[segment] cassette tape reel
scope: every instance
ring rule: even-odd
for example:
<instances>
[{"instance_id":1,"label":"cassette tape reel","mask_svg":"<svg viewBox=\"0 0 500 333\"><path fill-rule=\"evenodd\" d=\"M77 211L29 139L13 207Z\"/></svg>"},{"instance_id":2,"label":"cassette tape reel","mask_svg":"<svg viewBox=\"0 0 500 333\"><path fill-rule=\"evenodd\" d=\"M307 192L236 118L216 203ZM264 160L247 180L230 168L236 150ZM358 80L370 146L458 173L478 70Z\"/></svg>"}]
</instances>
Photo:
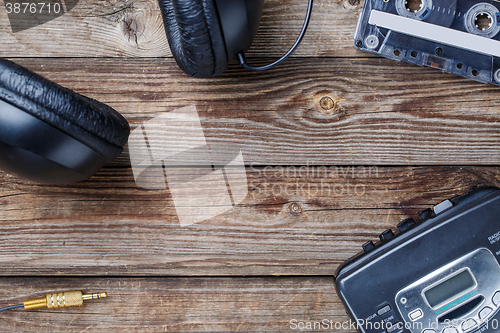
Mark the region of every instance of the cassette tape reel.
<instances>
[{"instance_id":1,"label":"cassette tape reel","mask_svg":"<svg viewBox=\"0 0 500 333\"><path fill-rule=\"evenodd\" d=\"M355 34L355 44L356 48L377 54L386 58L418 65L436 68L445 72L469 78L476 81L500 85L500 2L492 1L486 2L463 0L366 0L359 18Z\"/></svg>"}]
</instances>

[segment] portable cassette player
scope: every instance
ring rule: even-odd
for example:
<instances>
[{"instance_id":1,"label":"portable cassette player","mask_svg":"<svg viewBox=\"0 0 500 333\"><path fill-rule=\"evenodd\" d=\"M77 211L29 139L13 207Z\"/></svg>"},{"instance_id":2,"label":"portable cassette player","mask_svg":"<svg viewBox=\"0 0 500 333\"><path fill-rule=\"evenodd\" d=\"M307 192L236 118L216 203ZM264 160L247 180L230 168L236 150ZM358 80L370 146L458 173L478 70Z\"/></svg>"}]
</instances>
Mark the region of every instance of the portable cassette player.
<instances>
[{"instance_id":1,"label":"portable cassette player","mask_svg":"<svg viewBox=\"0 0 500 333\"><path fill-rule=\"evenodd\" d=\"M402 221L397 227L398 231L387 230L380 235L380 242L368 242L363 245L363 251L340 266L335 275L336 291L360 332L381 333L443 333L500 332L500 187L483 187L471 190L465 195L453 197L419 213L420 222L410 219Z\"/></svg>"}]
</instances>

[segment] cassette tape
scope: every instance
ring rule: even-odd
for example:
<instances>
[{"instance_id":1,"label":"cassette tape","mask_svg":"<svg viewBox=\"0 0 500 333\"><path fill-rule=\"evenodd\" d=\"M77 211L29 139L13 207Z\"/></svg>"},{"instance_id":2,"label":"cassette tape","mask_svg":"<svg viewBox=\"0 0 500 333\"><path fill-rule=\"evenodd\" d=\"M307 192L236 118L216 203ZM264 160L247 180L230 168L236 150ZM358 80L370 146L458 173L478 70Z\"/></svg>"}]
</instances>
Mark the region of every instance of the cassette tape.
<instances>
[{"instance_id":1,"label":"cassette tape","mask_svg":"<svg viewBox=\"0 0 500 333\"><path fill-rule=\"evenodd\" d=\"M500 85L500 3L495 1L485 2L466 0L366 0L359 18L355 34L355 44L356 48L377 54L386 58L418 65L436 68L445 72L469 78L476 81Z\"/></svg>"}]
</instances>

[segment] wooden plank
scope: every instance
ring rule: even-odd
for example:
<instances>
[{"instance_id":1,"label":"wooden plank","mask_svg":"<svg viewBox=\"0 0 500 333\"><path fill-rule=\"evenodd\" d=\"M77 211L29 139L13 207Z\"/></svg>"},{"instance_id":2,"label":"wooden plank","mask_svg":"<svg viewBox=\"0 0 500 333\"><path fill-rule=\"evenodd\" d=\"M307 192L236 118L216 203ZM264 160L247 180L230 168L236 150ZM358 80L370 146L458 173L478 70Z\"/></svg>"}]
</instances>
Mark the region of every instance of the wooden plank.
<instances>
[{"instance_id":1,"label":"wooden plank","mask_svg":"<svg viewBox=\"0 0 500 333\"><path fill-rule=\"evenodd\" d=\"M332 277L287 277L283 278L84 278L0 278L0 306L20 303L23 299L41 297L48 293L67 290L102 291L108 292L109 298L86 302L82 307L65 308L54 310L43 309L34 311L14 310L0 313L3 332L110 332L287 332L300 323L327 321L329 325L348 321L341 304L335 294ZM309 330L313 332L325 331L324 329ZM345 329L341 332L356 332Z\"/></svg>"},{"instance_id":2,"label":"wooden plank","mask_svg":"<svg viewBox=\"0 0 500 333\"><path fill-rule=\"evenodd\" d=\"M402 167L369 169L364 167L322 168L247 168L249 195L233 209L229 204L226 212L207 220L180 226L175 206L169 190L144 190L135 186L130 168L108 167L89 181L69 186L37 186L0 173L0 265L3 275L59 274L78 275L282 275L332 275L339 264L358 252L365 241L377 239L380 232L396 226L399 221L446 198L462 193L478 182L500 186L500 169L484 167ZM211 208L203 201L191 206L194 212Z\"/></svg>"},{"instance_id":3,"label":"wooden plank","mask_svg":"<svg viewBox=\"0 0 500 333\"><path fill-rule=\"evenodd\" d=\"M137 188L130 168L129 149L90 181L68 186L44 186L32 184L0 171L0 306L15 304L24 299L62 290L108 291L110 297L79 308L28 312L18 311L1 312L2 330L9 332L237 332L279 332L292 330L290 320L308 323L326 320L341 324L348 320L334 290L331 276L339 264L359 251L362 244L416 212L481 182L500 186L500 173L498 89L434 71L376 58L352 48L356 20L363 4L354 0L317 0L309 32L293 58L275 70L259 74L243 71L234 64L220 79L196 80L183 75L171 58L156 0L125 0L99 1L82 0L72 12L39 27L12 34L6 13L0 9L1 57L8 57L76 91L110 104L125 115L134 128L160 114L189 105L196 105L208 143L236 146L242 150L246 165L249 195L234 208L227 204L227 212L201 222L181 226L171 191ZM251 61L261 65L288 50L301 26L306 2L266 0L262 26L249 54ZM210 208L205 201L192 206L193 216ZM207 182L202 186L210 191L212 183ZM182 151L182 144L172 150ZM1 9L7 0L0 0Z\"/></svg>"},{"instance_id":4,"label":"wooden plank","mask_svg":"<svg viewBox=\"0 0 500 333\"><path fill-rule=\"evenodd\" d=\"M205 80L192 79L179 72L173 60L153 59L131 59L118 61L110 59L22 59L19 63L83 94L110 104L125 115L134 128L142 123L166 112L190 105L197 107L207 141L216 144L234 144L240 147L247 165L500 165L500 112L497 101L498 89L493 86L480 84L435 71L378 59L323 59L293 60L278 69L262 74L250 73L233 68L225 77ZM320 104L323 97L332 99L332 109L324 110ZM185 149L182 145L170 149L181 151ZM123 163L127 165L128 158L125 153Z\"/></svg>"},{"instance_id":5,"label":"wooden plank","mask_svg":"<svg viewBox=\"0 0 500 333\"><path fill-rule=\"evenodd\" d=\"M0 11L0 32L2 39L1 57L171 57L161 16L157 1L153 0L124 0L102 1L81 0L73 10L47 23L31 29L13 33L5 10ZM307 56L353 56L359 53L353 48L353 36L358 15L363 5L357 0L316 0L312 19L308 33L294 56L302 57ZM308 2L296 0L292 1L266 0L261 27L249 54L251 56L265 55L276 57L285 53L293 44L299 33L303 23ZM6 3L10 0L1 0L0 4Z\"/></svg>"}]
</instances>

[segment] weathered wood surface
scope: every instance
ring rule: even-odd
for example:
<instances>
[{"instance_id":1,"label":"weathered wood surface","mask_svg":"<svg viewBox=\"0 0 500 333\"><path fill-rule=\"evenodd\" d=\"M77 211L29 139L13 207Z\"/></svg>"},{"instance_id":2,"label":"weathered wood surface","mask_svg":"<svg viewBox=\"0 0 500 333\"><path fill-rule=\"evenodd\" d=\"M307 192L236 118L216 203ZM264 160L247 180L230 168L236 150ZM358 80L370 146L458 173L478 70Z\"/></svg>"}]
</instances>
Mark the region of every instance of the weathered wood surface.
<instances>
[{"instance_id":1,"label":"weathered wood surface","mask_svg":"<svg viewBox=\"0 0 500 333\"><path fill-rule=\"evenodd\" d=\"M0 57L171 57L157 0L117 0L105 1L81 0L74 9L62 16L43 25L24 31L13 33L5 10L0 10L0 33L4 48L0 48ZM315 0L315 7L308 34L294 56L311 57L352 56L358 53L353 49L353 36L358 14L363 5L357 0ZM249 53L252 56L281 56L293 45L303 23L307 6L307 1L277 0L266 0L261 27Z\"/></svg>"},{"instance_id":2,"label":"weathered wood surface","mask_svg":"<svg viewBox=\"0 0 500 333\"><path fill-rule=\"evenodd\" d=\"M242 149L246 164L274 165L498 165L500 161L500 111L498 107L498 87L472 82L449 75L445 76L437 71L379 59L321 59L291 60L278 69L265 73L251 73L235 68L221 78L205 80L192 79L179 72L173 60L155 59L23 59L18 62L65 86L109 104L125 115L134 128L143 122L169 111L190 105L197 106L207 140L213 143L236 144ZM324 110L319 103L323 97L330 97L334 103L331 109ZM122 160L125 165L129 165L126 153Z\"/></svg>"},{"instance_id":3,"label":"weathered wood surface","mask_svg":"<svg viewBox=\"0 0 500 333\"><path fill-rule=\"evenodd\" d=\"M214 218L181 227L170 190L153 191L136 187L130 166L129 150L89 181L69 186L37 186L0 171L0 277L0 306L16 304L23 299L63 290L108 291L110 297L79 308L28 312L16 311L0 313L1 332L291 332L290 320L344 322L348 320L333 288L331 276L341 262L358 252L365 241L377 239L379 233L418 211L481 182L500 186L500 170L498 88L434 71L374 57L352 48L356 20L363 4L356 0L316 0L310 31L293 57L277 69L262 73L250 73L232 65L227 73L216 79L194 80L182 74L171 57L156 1L80 1L72 11L48 23L29 30L12 34L3 5L8 0L0 0L0 54L76 91L108 103L126 116L133 128L162 113L195 104L208 142L238 145L246 162L249 194L238 206ZM285 52L294 41L302 23L307 1L266 0L261 28L248 56L252 62L263 64ZM320 102L324 96L332 99L331 107L322 108ZM202 201L192 212L206 208ZM332 329L343 333L354 330Z\"/></svg>"},{"instance_id":4,"label":"weathered wood surface","mask_svg":"<svg viewBox=\"0 0 500 333\"><path fill-rule=\"evenodd\" d=\"M295 325L326 321L330 325L349 323L334 290L332 277L283 277L279 278L104 278L97 279L89 278L0 278L0 307L19 303L28 298L43 297L46 293L57 292L64 290L82 290L86 292L105 291L109 294L108 298L87 302L81 307L52 310L44 309L31 311L15 310L0 313L1 332L100 332L250 332L282 332L299 331L290 329ZM356 332L353 330L339 329L338 332ZM326 331L324 329L308 330L314 332Z\"/></svg>"},{"instance_id":5,"label":"weathered wood surface","mask_svg":"<svg viewBox=\"0 0 500 333\"><path fill-rule=\"evenodd\" d=\"M397 167L381 168L345 167L336 169L308 168L248 168L247 173L249 193L245 200L231 210L216 217L190 225L180 226L170 192L140 189L136 187L130 169L107 167L90 181L67 187L59 186L34 186L11 176L1 175L0 265L3 275L61 274L70 275L197 275L201 276L236 275L332 275L340 263L358 252L365 241L377 239L379 233L388 228L394 228L399 221L448 197L465 192L470 187L479 183L500 184L500 172L498 168L472 167ZM204 209L203 202L193 209Z\"/></svg>"}]
</instances>

